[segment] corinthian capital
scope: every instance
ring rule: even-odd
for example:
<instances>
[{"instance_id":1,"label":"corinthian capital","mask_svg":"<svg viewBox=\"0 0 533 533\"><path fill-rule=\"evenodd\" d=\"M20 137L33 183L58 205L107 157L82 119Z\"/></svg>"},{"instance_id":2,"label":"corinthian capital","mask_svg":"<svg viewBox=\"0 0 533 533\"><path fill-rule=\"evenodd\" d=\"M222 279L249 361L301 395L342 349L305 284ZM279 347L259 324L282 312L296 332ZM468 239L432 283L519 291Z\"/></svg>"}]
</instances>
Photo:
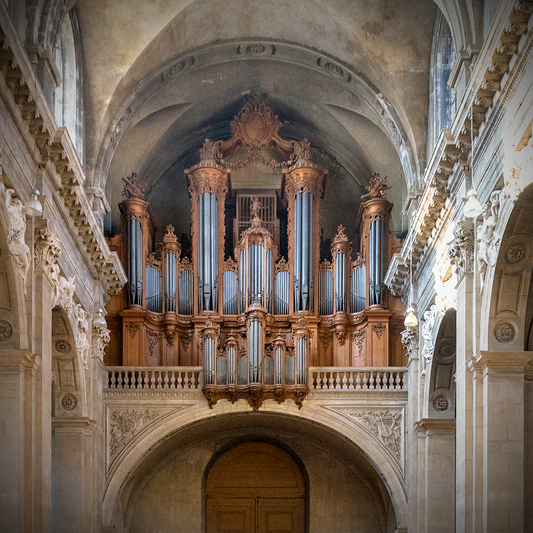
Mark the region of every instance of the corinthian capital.
<instances>
[{"instance_id":1,"label":"corinthian capital","mask_svg":"<svg viewBox=\"0 0 533 533\"><path fill-rule=\"evenodd\" d=\"M463 220L458 223L453 233L455 239L448 244L448 254L450 258L450 262L456 266L457 274L457 282L459 283L466 273L472 273L474 266L474 226L473 222Z\"/></svg>"},{"instance_id":2,"label":"corinthian capital","mask_svg":"<svg viewBox=\"0 0 533 533\"><path fill-rule=\"evenodd\" d=\"M418 327L408 327L401 332L401 341L403 346L407 351L407 355L409 360L414 359L418 359L419 351L419 342Z\"/></svg>"},{"instance_id":3,"label":"corinthian capital","mask_svg":"<svg viewBox=\"0 0 533 533\"><path fill-rule=\"evenodd\" d=\"M92 332L92 351L93 357L100 359L103 363L104 352L106 348L110 341L110 330L106 326L100 325L93 325Z\"/></svg>"}]
</instances>

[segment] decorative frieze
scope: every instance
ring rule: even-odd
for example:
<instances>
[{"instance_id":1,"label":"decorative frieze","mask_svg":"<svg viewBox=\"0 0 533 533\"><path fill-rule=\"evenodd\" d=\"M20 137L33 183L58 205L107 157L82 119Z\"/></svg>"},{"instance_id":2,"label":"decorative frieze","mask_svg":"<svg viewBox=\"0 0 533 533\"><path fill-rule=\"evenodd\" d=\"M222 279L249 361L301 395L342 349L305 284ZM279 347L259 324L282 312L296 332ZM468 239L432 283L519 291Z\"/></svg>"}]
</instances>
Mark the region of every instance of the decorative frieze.
<instances>
[{"instance_id":1,"label":"decorative frieze","mask_svg":"<svg viewBox=\"0 0 533 533\"><path fill-rule=\"evenodd\" d=\"M117 454L128 445L141 430L160 415L160 411L153 409L127 409L125 410L117 410L112 413L110 419L110 433L109 452L111 457Z\"/></svg>"}]
</instances>

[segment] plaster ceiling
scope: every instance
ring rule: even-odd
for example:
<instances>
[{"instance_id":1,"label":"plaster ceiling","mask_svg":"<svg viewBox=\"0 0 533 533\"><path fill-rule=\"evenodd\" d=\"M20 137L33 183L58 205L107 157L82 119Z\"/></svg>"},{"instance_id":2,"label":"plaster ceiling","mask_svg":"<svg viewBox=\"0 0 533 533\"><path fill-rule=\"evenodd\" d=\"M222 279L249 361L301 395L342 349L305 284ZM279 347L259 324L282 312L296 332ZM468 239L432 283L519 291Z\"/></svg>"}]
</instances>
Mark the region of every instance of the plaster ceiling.
<instances>
[{"instance_id":1,"label":"plaster ceiling","mask_svg":"<svg viewBox=\"0 0 533 533\"><path fill-rule=\"evenodd\" d=\"M402 230L401 204L406 192L405 181L415 188L419 162L425 159L426 130L431 44L436 7L432 0L226 0L78 0L75 5L78 12L85 67L84 94L87 175L94 186L106 186L116 228L122 177L135 171L149 183L148 201L157 201L156 191L176 187L187 190L175 180L186 180L180 171L196 161L194 156L205 138L218 139L230 137L229 123L243 104L243 95L255 92L268 95L268 102L282 122L281 137L299 139L306 138L341 164L337 183L327 183L354 197L350 210L355 211L361 191L374 171L387 176L393 187L391 199L396 205L393 215L393 229ZM257 42L264 52L249 52Z\"/></svg>"}]
</instances>

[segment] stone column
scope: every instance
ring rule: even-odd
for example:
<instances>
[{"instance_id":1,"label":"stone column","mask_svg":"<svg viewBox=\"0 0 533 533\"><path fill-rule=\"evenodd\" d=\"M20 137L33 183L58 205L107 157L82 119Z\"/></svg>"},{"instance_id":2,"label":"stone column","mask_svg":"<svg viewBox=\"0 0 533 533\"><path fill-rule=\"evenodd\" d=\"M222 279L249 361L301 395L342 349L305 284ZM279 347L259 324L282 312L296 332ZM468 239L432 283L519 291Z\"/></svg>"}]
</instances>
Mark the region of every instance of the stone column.
<instances>
[{"instance_id":1,"label":"stone column","mask_svg":"<svg viewBox=\"0 0 533 533\"><path fill-rule=\"evenodd\" d=\"M94 422L85 417L75 417L71 418L54 418L53 423L53 441L54 505L53 509L55 533L90 532L92 508L91 504L92 456L92 437L94 426Z\"/></svg>"},{"instance_id":2,"label":"stone column","mask_svg":"<svg viewBox=\"0 0 533 533\"><path fill-rule=\"evenodd\" d=\"M483 470L477 473L476 480L482 486L482 529L484 533L521 533L525 531L524 488L525 448L525 366L533 357L532 352L487 352L483 351L469 361L476 378L481 377L482 395L476 393L475 402L482 401L483 431Z\"/></svg>"},{"instance_id":3,"label":"stone column","mask_svg":"<svg viewBox=\"0 0 533 533\"><path fill-rule=\"evenodd\" d=\"M2 509L0 516L0 531L18 532L31 529L32 509L26 510L27 503L32 503L32 459L26 455L32 451L33 429L32 410L26 408L34 403L34 373L40 364L40 359L27 350L13 349L0 350L0 425L3 429L0 433L0 469L2 481L0 485L0 501Z\"/></svg>"},{"instance_id":4,"label":"stone column","mask_svg":"<svg viewBox=\"0 0 533 533\"><path fill-rule=\"evenodd\" d=\"M449 245L448 251L451 262L455 265L457 273L457 319L456 408L456 527L457 533L473 532L473 514L474 510L473 489L473 463L474 459L473 446L473 402L472 377L467 362L473 353L473 342L474 322L473 318L474 288L473 284L474 250L474 230L473 223L468 221L460 221L454 232L455 239Z\"/></svg>"},{"instance_id":5,"label":"stone column","mask_svg":"<svg viewBox=\"0 0 533 533\"><path fill-rule=\"evenodd\" d=\"M526 511L525 524L526 524L525 531L533 531L533 364L529 364L526 368L525 395L525 409L526 413L525 422L525 438L526 446L525 469L525 507Z\"/></svg>"},{"instance_id":6,"label":"stone column","mask_svg":"<svg viewBox=\"0 0 533 533\"><path fill-rule=\"evenodd\" d=\"M423 487L423 493L418 496L425 501L425 517L420 517L419 530L428 533L436 532L443 533L455 533L455 419L423 419L415 424L418 435L420 453L425 460L419 475L422 479L418 486Z\"/></svg>"}]
</instances>

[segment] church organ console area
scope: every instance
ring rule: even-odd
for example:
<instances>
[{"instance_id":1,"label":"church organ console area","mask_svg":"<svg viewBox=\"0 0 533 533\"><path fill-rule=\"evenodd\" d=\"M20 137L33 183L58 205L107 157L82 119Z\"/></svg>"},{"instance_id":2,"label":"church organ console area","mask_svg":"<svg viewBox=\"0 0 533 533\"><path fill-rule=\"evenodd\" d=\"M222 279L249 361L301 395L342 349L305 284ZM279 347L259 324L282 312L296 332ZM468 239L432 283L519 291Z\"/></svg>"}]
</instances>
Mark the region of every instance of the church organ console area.
<instances>
[{"instance_id":1,"label":"church organ console area","mask_svg":"<svg viewBox=\"0 0 533 533\"><path fill-rule=\"evenodd\" d=\"M393 205L387 200L385 180L375 173L361 200L357 226L358 242L350 243L342 224L331 242L331 256L321 257L321 206L328 173L314 161L309 141L286 141L279 136L280 121L263 100L252 96L231 124L232 137L225 141L204 141L197 164L186 171L192 210L192 252L184 256L173 226L169 225L160 243L155 242L156 229L150 203L145 199L144 186L135 174L125 180L124 199L120 204L121 232L109 241L124 263L129 281L122 294L113 297L107 307L111 339L105 358L107 365L131 367L203 367L203 391L211 407L220 400L247 399L255 410L265 399L292 400L300 407L309 391L309 369L313 367L391 367L404 365L404 352L399 338L403 325L403 306L385 288L384 277L391 255L399 244L388 228ZM259 166L281 177L279 190L232 189L232 173ZM232 195L236 215L229 225L226 204ZM285 156L282 160L268 159L269 150ZM236 152L242 156L234 163Z\"/></svg>"}]
</instances>

